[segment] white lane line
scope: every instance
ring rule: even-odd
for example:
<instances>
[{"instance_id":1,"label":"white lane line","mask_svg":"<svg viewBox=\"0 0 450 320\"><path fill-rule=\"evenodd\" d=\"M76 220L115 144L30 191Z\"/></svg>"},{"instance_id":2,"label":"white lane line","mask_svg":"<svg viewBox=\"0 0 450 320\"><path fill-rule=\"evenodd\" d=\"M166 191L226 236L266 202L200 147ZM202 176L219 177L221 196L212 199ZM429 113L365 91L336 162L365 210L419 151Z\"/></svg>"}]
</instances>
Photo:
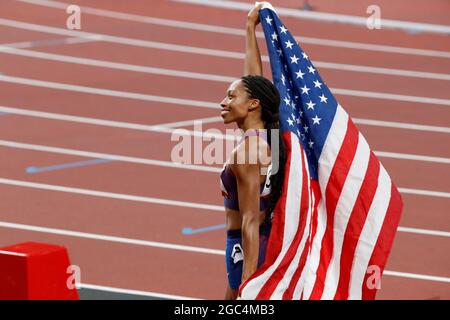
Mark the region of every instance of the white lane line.
<instances>
[{"instance_id":1,"label":"white lane line","mask_svg":"<svg viewBox=\"0 0 450 320\"><path fill-rule=\"evenodd\" d=\"M0 75L0 81L26 85L62 90L110 96L147 101L154 101L159 102L194 106L198 107L219 108L219 103L201 102L186 99L172 98L158 96L139 93L121 91L99 88L76 85L47 81L25 78ZM450 106L450 99L445 99L426 97L404 95L366 91L334 88L330 88L334 95L353 96L367 98L387 100L413 102L417 103L443 105L444 106Z\"/></svg>"},{"instance_id":2,"label":"white lane line","mask_svg":"<svg viewBox=\"0 0 450 320\"><path fill-rule=\"evenodd\" d=\"M83 86L62 83L15 77L0 75L0 81L18 84L62 90L85 93L109 96L136 100L149 101L188 106L219 109L218 103L214 103L194 100L175 98L166 97L130 92L111 90L107 89Z\"/></svg>"},{"instance_id":3,"label":"white lane line","mask_svg":"<svg viewBox=\"0 0 450 320\"><path fill-rule=\"evenodd\" d=\"M44 190L55 191L99 197L131 201L166 205L169 206L174 206L207 210L223 212L223 206L214 205L197 203L150 197L123 194L78 188L55 185L10 179L0 178L0 184ZM442 192L436 192L425 190L412 189L398 188L401 193L405 193L405 190L416 190L415 194L438 197L450 198L450 193Z\"/></svg>"},{"instance_id":4,"label":"white lane line","mask_svg":"<svg viewBox=\"0 0 450 320\"><path fill-rule=\"evenodd\" d=\"M35 189L55 191L99 197L131 201L165 205L199 209L224 212L223 206L197 203L150 197L132 195L108 192L93 190L69 187L54 185L24 181L0 178L0 184L31 188Z\"/></svg>"},{"instance_id":5,"label":"white lane line","mask_svg":"<svg viewBox=\"0 0 450 320\"><path fill-rule=\"evenodd\" d=\"M24 109L12 108L0 106L0 112L6 112L10 114L14 114L54 120L67 121L86 124L129 129L147 131L152 132L174 134L178 136L188 136L206 139L220 139L230 141L237 141L240 136L227 135L205 131L194 131L185 129L177 130L176 126L183 125L188 125L200 119L189 120L184 122L168 123L176 127L160 125L155 126L98 119L67 115L29 110ZM449 164L450 160L449 158L399 153L380 151L374 151L377 156L386 158L390 158L431 162ZM128 162L143 163L142 159L129 157L128 159L121 156L115 156L124 158ZM10 144L11 147L15 142L0 140L3 145ZM109 155L97 153L101 156L94 158L108 158ZM182 165L180 164L173 164L174 168ZM192 166L185 169L191 169L199 166ZM43 148L53 148L51 147L40 146ZM214 117L209 119L212 121ZM208 169L203 170L208 172Z\"/></svg>"},{"instance_id":6,"label":"white lane line","mask_svg":"<svg viewBox=\"0 0 450 320\"><path fill-rule=\"evenodd\" d=\"M378 157L389 158L400 159L411 160L422 161L439 163L446 164L450 164L450 158L438 157L427 156L410 154L395 153L391 152L378 151L374 151L374 152Z\"/></svg>"},{"instance_id":7,"label":"white lane line","mask_svg":"<svg viewBox=\"0 0 450 320\"><path fill-rule=\"evenodd\" d=\"M239 77L230 77L226 76L184 71L137 65L136 65L100 60L55 54L38 51L25 50L8 47L0 45L0 53L22 56L60 62L70 63L90 66L121 70L151 74L180 77L194 79L229 83L237 79Z\"/></svg>"},{"instance_id":8,"label":"white lane line","mask_svg":"<svg viewBox=\"0 0 450 320\"><path fill-rule=\"evenodd\" d=\"M51 46L65 44L76 44L90 42L96 42L98 39L79 38L75 37L69 37L71 38L55 39L41 40L29 41L10 43L0 44L0 48L2 47L6 47L19 49L23 49L39 47L44 46ZM23 51L28 51L27 49Z\"/></svg>"},{"instance_id":9,"label":"white lane line","mask_svg":"<svg viewBox=\"0 0 450 320\"><path fill-rule=\"evenodd\" d=\"M13 108L9 108L0 106L0 111L6 112L10 114L16 114L40 118L55 120L67 121L86 124L129 129L161 133L166 133L179 136L188 136L206 139L218 139L230 141L237 141L240 136L227 135L205 131L195 131L184 129L177 130L176 127L180 125L188 125L200 119L189 120L185 122L169 123L169 125L176 125L174 126L170 126L158 125L156 126L106 120L59 114ZM380 151L374 151L377 156L386 158L390 158L431 162L449 164L450 160L449 158L409 154ZM142 160L129 158L127 162L137 162ZM2 143L15 143L2 140ZM105 155L97 158L103 158ZM178 166L178 164L174 164L174 166ZM212 121L214 117L210 119Z\"/></svg>"},{"instance_id":10,"label":"white lane line","mask_svg":"<svg viewBox=\"0 0 450 320\"><path fill-rule=\"evenodd\" d=\"M90 39L94 37L96 40L119 44L126 45L157 49L168 50L179 52L205 55L229 58L242 59L242 53L237 54L233 52L229 52L221 50L198 48L180 45L162 43L160 42L151 41L115 36L78 31L68 30L66 29L28 23L9 19L0 18L0 25L27 30L46 33L64 35L68 36L86 38Z\"/></svg>"},{"instance_id":11,"label":"white lane line","mask_svg":"<svg viewBox=\"0 0 450 320\"><path fill-rule=\"evenodd\" d=\"M34 144L30 144L6 140L0 140L0 146L5 147L28 150L61 154L83 157L105 159L130 163L146 165L151 165L181 169L218 173L221 172L222 168L215 167L208 165L198 165L184 164L167 161L157 160L111 154L64 148ZM430 157L411 155L398 154L393 153L389 156L385 156L383 152L379 152L375 151L375 154L380 157L386 157L407 160L426 161L438 163L448 164L450 163L450 159L446 158Z\"/></svg>"},{"instance_id":12,"label":"white lane line","mask_svg":"<svg viewBox=\"0 0 450 320\"><path fill-rule=\"evenodd\" d=\"M223 250L211 249L187 246L158 242L139 240L127 238L103 235L69 230L52 228L21 224L0 221L0 227L19 230L52 234L80 238L84 238L105 241L152 247L185 251L210 254L219 255L224 255L225 251ZM401 272L384 270L384 274L392 276L402 277L426 280L442 282L450 282L450 278L444 277Z\"/></svg>"},{"instance_id":13,"label":"white lane line","mask_svg":"<svg viewBox=\"0 0 450 320\"><path fill-rule=\"evenodd\" d=\"M128 71L181 77L204 80L209 80L223 82L230 82L238 78L226 76L174 70L154 67L113 62L109 61L85 58L73 56L56 54L39 51L25 50L10 46L6 46L0 45L0 53L22 56L53 61L71 63L99 67ZM344 64L315 61L315 65L325 69L333 69L341 71L347 71L379 74L423 78L441 80L450 80L450 74L444 74L436 73L384 68ZM268 56L262 56L263 61L268 61ZM82 42L87 41L81 38ZM236 51L236 56L240 54Z\"/></svg>"},{"instance_id":14,"label":"white lane line","mask_svg":"<svg viewBox=\"0 0 450 320\"><path fill-rule=\"evenodd\" d=\"M118 155L94 152L64 148L41 145L22 143L14 141L0 140L0 146L5 147L28 150L61 154L83 157L106 159L130 163L146 165L150 165L180 169L193 170L207 172L219 173L222 169L217 167L201 165L196 165L184 164L167 161L158 160ZM448 164L450 159L446 158L418 157L419 156L409 157L409 158L400 154L392 154L391 158L403 159L421 161L427 161ZM382 152L374 152L380 157L385 157ZM406 193L413 193L415 189L407 189Z\"/></svg>"},{"instance_id":15,"label":"white lane line","mask_svg":"<svg viewBox=\"0 0 450 320\"><path fill-rule=\"evenodd\" d=\"M403 193L404 194L409 194L426 196L437 197L450 198L450 193L448 192L443 192L426 190L407 188L398 188L399 192Z\"/></svg>"},{"instance_id":16,"label":"white lane line","mask_svg":"<svg viewBox=\"0 0 450 320\"><path fill-rule=\"evenodd\" d=\"M132 129L157 132L172 133L175 131L169 129L162 125L147 125L132 123L107 120L92 118L67 115L62 114L45 112L19 108L4 106L0 105L0 112L36 117L68 121L98 125ZM442 133L450 133L450 128L446 127L432 126L406 123L396 122L392 122L357 118L353 118L353 121L357 124L403 129ZM210 124L211 123L215 122L212 116ZM189 120L193 124L193 120ZM223 120L218 118L218 121ZM215 105L214 108L218 108Z\"/></svg>"},{"instance_id":17,"label":"white lane line","mask_svg":"<svg viewBox=\"0 0 450 320\"><path fill-rule=\"evenodd\" d=\"M223 169L210 166L194 165L177 163L169 161L166 161L126 156L111 154L94 152L64 148L41 145L21 143L13 141L0 140L0 146L5 147L27 150L60 154L82 157L103 159L145 165L149 165L179 169L191 170L218 173Z\"/></svg>"},{"instance_id":18,"label":"white lane line","mask_svg":"<svg viewBox=\"0 0 450 320\"><path fill-rule=\"evenodd\" d=\"M377 99L382 99L398 101L414 102L419 103L427 104L450 105L450 99L443 99L424 97L413 96L394 94L386 93L370 92L366 91L345 89L331 88L333 94L360 97L370 98Z\"/></svg>"},{"instance_id":19,"label":"white lane line","mask_svg":"<svg viewBox=\"0 0 450 320\"><path fill-rule=\"evenodd\" d=\"M101 39L108 42L129 45L179 52L242 60L245 58L245 53L210 49L179 45L150 41L134 39L105 35L82 32L78 31L78 36L83 38L96 39ZM449 80L449 75L445 74L405 70L343 64L339 64L326 62L316 61L315 66L320 67L348 71L402 76ZM30 30L37 29L42 32L61 34L66 34L68 31L72 37L74 35L73 31L40 25L30 24L12 20L0 19L0 25L5 25ZM134 71L147 72L151 69L145 69L145 67L121 64L115 64L111 63L108 67L122 69L131 67ZM153 72L171 73L167 69L154 68ZM263 61L269 61L269 56L262 56ZM88 63L85 59L84 63L92 66L92 61ZM54 55L51 59L55 59L58 55ZM47 59L50 59L51 55L47 55ZM44 58L43 53L40 58ZM68 62L69 58L64 58ZM79 59L76 63L81 63ZM21 54L26 55L23 51ZM186 72L187 75L191 73Z\"/></svg>"},{"instance_id":20,"label":"white lane line","mask_svg":"<svg viewBox=\"0 0 450 320\"><path fill-rule=\"evenodd\" d=\"M217 117L210 117L195 119L183 121L167 123L162 124L158 124L158 126L162 126L166 127L175 128L193 125L197 122L201 122L202 124L218 122L224 120L220 117L215 116Z\"/></svg>"},{"instance_id":21,"label":"white lane line","mask_svg":"<svg viewBox=\"0 0 450 320\"><path fill-rule=\"evenodd\" d=\"M426 125L414 124L398 122L394 122L377 120L357 118L352 118L355 123L358 124L372 126L378 126L395 128L415 130L422 131L436 132L445 133L450 133L450 127L443 127Z\"/></svg>"},{"instance_id":22,"label":"white lane line","mask_svg":"<svg viewBox=\"0 0 450 320\"><path fill-rule=\"evenodd\" d=\"M399 122L386 121L369 119L357 118L352 118L353 122L356 124L371 126L377 126L393 128L414 130L421 131L435 132L442 133L450 133L450 127L445 127L426 125L415 124ZM204 118L205 123L222 122L224 120L220 117L213 117L209 118ZM183 122L178 122L184 126L193 125L195 121L202 119L194 119L192 120L187 120L185 125Z\"/></svg>"},{"instance_id":23,"label":"white lane line","mask_svg":"<svg viewBox=\"0 0 450 320\"><path fill-rule=\"evenodd\" d=\"M163 293L146 291L129 289L106 286L84 283L76 283L77 289L85 289L101 291L122 294L140 296L144 296L148 297L165 299L176 300L203 300L198 298L168 294Z\"/></svg>"},{"instance_id":24,"label":"white lane line","mask_svg":"<svg viewBox=\"0 0 450 320\"><path fill-rule=\"evenodd\" d=\"M400 272L385 270L384 273L385 275L392 276L408 278L416 279L439 282L450 283L450 278L448 277L433 276L429 275L418 274L412 273Z\"/></svg>"},{"instance_id":25,"label":"white lane line","mask_svg":"<svg viewBox=\"0 0 450 320\"><path fill-rule=\"evenodd\" d=\"M161 133L174 134L182 136L191 136L201 138L210 138L223 139L231 141L235 141L240 138L232 135L225 135L212 132L206 132L192 131L184 129L176 129L159 125L148 125L125 122L84 117L38 111L23 109L0 106L0 110L10 110L12 114L41 118L87 124L111 127L128 129L152 132Z\"/></svg>"},{"instance_id":26,"label":"white lane line","mask_svg":"<svg viewBox=\"0 0 450 320\"><path fill-rule=\"evenodd\" d=\"M129 244L166 249L209 254L220 255L224 255L224 251L222 250L204 248L191 246L168 243L133 239L123 237L111 236L69 230L52 228L34 226L32 225L19 224L0 221L0 227L30 231L53 234L82 238Z\"/></svg>"},{"instance_id":27,"label":"white lane line","mask_svg":"<svg viewBox=\"0 0 450 320\"><path fill-rule=\"evenodd\" d=\"M307 11L289 8L277 7L276 9L277 13L283 16L311 20L330 22L335 22L356 25L366 27L367 25L367 17L330 13ZM440 33L446 35L450 34L450 26L434 24L413 22L387 19L384 18L380 20L382 28L402 29L408 31ZM249 11L254 5L252 4L234 1L212 0L173 0L171 1L215 7L227 9L245 11Z\"/></svg>"},{"instance_id":28,"label":"white lane line","mask_svg":"<svg viewBox=\"0 0 450 320\"><path fill-rule=\"evenodd\" d=\"M450 232L434 230L430 230L418 228L404 227L398 227L398 231L402 232L418 234L422 234L435 236L450 237Z\"/></svg>"},{"instance_id":29,"label":"white lane line","mask_svg":"<svg viewBox=\"0 0 450 320\"><path fill-rule=\"evenodd\" d=\"M377 74L398 76L411 77L430 79L445 80L450 80L450 74L444 74L418 71L397 69L377 67L364 66L360 65L354 65L338 63L333 63L320 61L314 62L317 67L342 71L348 71L366 73L372 73Z\"/></svg>"},{"instance_id":30,"label":"white lane line","mask_svg":"<svg viewBox=\"0 0 450 320\"><path fill-rule=\"evenodd\" d=\"M144 16L89 7L82 6L83 13L105 17L129 21L154 25L199 31L241 36L246 37L246 32L242 29L234 28L182 21ZM310 44L324 46L382 52L412 55L428 56L446 58L450 58L450 52L442 51L411 48L374 44L344 41L301 36L295 38L303 44ZM19 1L66 10L68 3L63 3L54 1L36 0L19 0ZM257 37L264 38L263 32L257 32Z\"/></svg>"}]
</instances>

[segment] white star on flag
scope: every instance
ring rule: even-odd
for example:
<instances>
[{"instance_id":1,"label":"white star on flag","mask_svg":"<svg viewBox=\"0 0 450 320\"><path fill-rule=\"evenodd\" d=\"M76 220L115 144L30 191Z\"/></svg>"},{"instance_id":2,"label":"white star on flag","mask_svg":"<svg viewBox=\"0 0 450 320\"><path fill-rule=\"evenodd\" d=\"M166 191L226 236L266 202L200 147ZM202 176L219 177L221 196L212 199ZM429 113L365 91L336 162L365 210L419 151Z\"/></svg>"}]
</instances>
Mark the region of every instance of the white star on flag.
<instances>
[{"instance_id":1,"label":"white star on flag","mask_svg":"<svg viewBox=\"0 0 450 320\"><path fill-rule=\"evenodd\" d=\"M284 26L282 26L280 27L281 31L280 32L284 34L286 34L287 30Z\"/></svg>"},{"instance_id":2,"label":"white star on flag","mask_svg":"<svg viewBox=\"0 0 450 320\"><path fill-rule=\"evenodd\" d=\"M309 143L309 148L313 148L314 142L311 140L309 140L308 145Z\"/></svg>"},{"instance_id":3,"label":"white star on flag","mask_svg":"<svg viewBox=\"0 0 450 320\"><path fill-rule=\"evenodd\" d=\"M281 76L281 80L283 84L284 86L285 84L285 78L283 73Z\"/></svg>"},{"instance_id":4,"label":"white star on flag","mask_svg":"<svg viewBox=\"0 0 450 320\"><path fill-rule=\"evenodd\" d=\"M303 126L305 133L309 133L308 132L309 127L305 125L304 124L304 128Z\"/></svg>"},{"instance_id":5,"label":"white star on flag","mask_svg":"<svg viewBox=\"0 0 450 320\"><path fill-rule=\"evenodd\" d=\"M291 41L289 39L286 43L285 41L286 47L286 49L292 49L293 43L289 42Z\"/></svg>"},{"instance_id":6,"label":"white star on flag","mask_svg":"<svg viewBox=\"0 0 450 320\"><path fill-rule=\"evenodd\" d=\"M315 89L317 87L321 89L322 83L320 81L316 80L315 82L314 80Z\"/></svg>"},{"instance_id":7,"label":"white star on flag","mask_svg":"<svg viewBox=\"0 0 450 320\"><path fill-rule=\"evenodd\" d=\"M320 97L319 95L320 101L320 102L324 102L327 103L327 99L329 99L325 97L323 93Z\"/></svg>"},{"instance_id":8,"label":"white star on flag","mask_svg":"<svg viewBox=\"0 0 450 320\"><path fill-rule=\"evenodd\" d=\"M293 63L297 64L297 61L300 59L295 56L297 55L292 56L294 57L290 57L291 59L291 63Z\"/></svg>"},{"instance_id":9,"label":"white star on flag","mask_svg":"<svg viewBox=\"0 0 450 320\"><path fill-rule=\"evenodd\" d=\"M313 100L310 100L310 102L305 104L309 107L307 109L309 110L310 109L314 110L314 106L317 105L311 101Z\"/></svg>"},{"instance_id":10,"label":"white star on flag","mask_svg":"<svg viewBox=\"0 0 450 320\"><path fill-rule=\"evenodd\" d=\"M312 117L313 123L313 124L317 124L320 125L320 122L321 118L320 118L316 115L313 119Z\"/></svg>"},{"instance_id":11,"label":"white star on flag","mask_svg":"<svg viewBox=\"0 0 450 320\"><path fill-rule=\"evenodd\" d=\"M297 72L296 71L297 79L299 78L303 79L303 76L306 74L304 73L300 70Z\"/></svg>"},{"instance_id":12,"label":"white star on flag","mask_svg":"<svg viewBox=\"0 0 450 320\"><path fill-rule=\"evenodd\" d=\"M311 66L308 66L309 73L315 74L313 73L315 73L315 69Z\"/></svg>"},{"instance_id":13,"label":"white star on flag","mask_svg":"<svg viewBox=\"0 0 450 320\"><path fill-rule=\"evenodd\" d=\"M277 41L278 39L278 35L274 32L272 35L272 39Z\"/></svg>"},{"instance_id":14,"label":"white star on flag","mask_svg":"<svg viewBox=\"0 0 450 320\"><path fill-rule=\"evenodd\" d=\"M286 97L285 99L284 97L284 101L287 106L291 105L290 104L290 99Z\"/></svg>"},{"instance_id":15,"label":"white star on flag","mask_svg":"<svg viewBox=\"0 0 450 320\"><path fill-rule=\"evenodd\" d=\"M309 95L308 91L311 89L307 87L305 83L305 86L301 88L302 92L303 95L305 93Z\"/></svg>"},{"instance_id":16,"label":"white star on flag","mask_svg":"<svg viewBox=\"0 0 450 320\"><path fill-rule=\"evenodd\" d=\"M290 118L288 118L287 121L289 124L289 126L293 126L294 121Z\"/></svg>"},{"instance_id":17,"label":"white star on flag","mask_svg":"<svg viewBox=\"0 0 450 320\"><path fill-rule=\"evenodd\" d=\"M304 52L302 52L303 57L304 59L308 59L308 57L306 53Z\"/></svg>"},{"instance_id":18,"label":"white star on flag","mask_svg":"<svg viewBox=\"0 0 450 320\"><path fill-rule=\"evenodd\" d=\"M272 23L273 19L272 19L268 16L266 19L266 23L272 26Z\"/></svg>"}]
</instances>

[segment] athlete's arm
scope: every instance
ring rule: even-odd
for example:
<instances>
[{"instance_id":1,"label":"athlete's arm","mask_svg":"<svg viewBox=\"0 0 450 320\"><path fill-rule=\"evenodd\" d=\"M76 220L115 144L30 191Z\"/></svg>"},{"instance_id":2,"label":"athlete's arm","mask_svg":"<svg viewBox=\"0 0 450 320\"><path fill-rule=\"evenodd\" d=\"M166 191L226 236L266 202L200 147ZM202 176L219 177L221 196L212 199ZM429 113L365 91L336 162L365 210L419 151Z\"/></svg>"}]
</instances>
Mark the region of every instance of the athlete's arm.
<instances>
[{"instance_id":1,"label":"athlete's arm","mask_svg":"<svg viewBox=\"0 0 450 320\"><path fill-rule=\"evenodd\" d=\"M244 75L258 75L262 76L263 74L262 64L260 52L257 41L256 34L256 27L260 21L259 16L259 11L263 4L257 1L254 8L250 10L248 14L246 26L246 51L244 69Z\"/></svg>"},{"instance_id":2,"label":"athlete's arm","mask_svg":"<svg viewBox=\"0 0 450 320\"><path fill-rule=\"evenodd\" d=\"M242 278L242 283L246 280L256 271L259 254L259 235L260 193L260 166L256 156L259 151L255 148L250 148L250 145L255 145L257 137L250 137L237 149L235 161L231 166L237 181L238 197L240 212L242 216L242 224L241 228L243 249L244 254Z\"/></svg>"}]
</instances>

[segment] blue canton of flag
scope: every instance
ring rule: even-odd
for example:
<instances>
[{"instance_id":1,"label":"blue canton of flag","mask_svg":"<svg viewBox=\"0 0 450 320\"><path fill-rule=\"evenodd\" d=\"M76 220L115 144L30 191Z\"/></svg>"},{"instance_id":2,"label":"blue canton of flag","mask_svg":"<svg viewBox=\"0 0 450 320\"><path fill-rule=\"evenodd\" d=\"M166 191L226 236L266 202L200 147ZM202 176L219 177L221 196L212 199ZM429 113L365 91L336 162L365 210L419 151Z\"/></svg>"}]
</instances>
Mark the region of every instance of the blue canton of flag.
<instances>
[{"instance_id":1,"label":"blue canton of flag","mask_svg":"<svg viewBox=\"0 0 450 320\"><path fill-rule=\"evenodd\" d=\"M280 131L289 130L298 136L306 152L311 176L317 180L317 162L320 157L324 143L336 112L337 104L336 100L322 79L308 56L300 47L287 28L283 25L278 16L268 9L263 9L260 14L261 23L265 34L272 69L273 81L279 91L281 99L280 110Z\"/></svg>"}]
</instances>

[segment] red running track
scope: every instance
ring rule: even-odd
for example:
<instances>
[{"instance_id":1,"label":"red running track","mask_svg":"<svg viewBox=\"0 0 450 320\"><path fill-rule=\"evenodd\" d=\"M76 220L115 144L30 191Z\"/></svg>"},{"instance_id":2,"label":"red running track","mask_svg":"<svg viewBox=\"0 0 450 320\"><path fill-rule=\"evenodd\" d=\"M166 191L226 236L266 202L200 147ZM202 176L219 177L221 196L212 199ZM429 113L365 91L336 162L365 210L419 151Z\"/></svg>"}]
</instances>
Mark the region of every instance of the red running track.
<instances>
[{"instance_id":1,"label":"red running track","mask_svg":"<svg viewBox=\"0 0 450 320\"><path fill-rule=\"evenodd\" d=\"M184 227L201 228L224 223L217 172L181 169L122 161L30 174L25 171L28 166L44 167L92 159L78 154L85 151L169 162L174 143L169 134L128 128L129 123L146 125L161 124L218 116L218 105L228 85L228 80L193 79L177 73L171 76L152 73L121 70L1 53L0 75L48 82L45 87L0 80L0 106L24 110L28 115L0 115L0 224L0 246L30 240L61 244L68 247L72 262L82 267L82 283L166 294L209 299L223 298L226 278L223 255L225 236L223 230L186 235L181 232ZM338 95L339 101L354 118L433 126L425 130L362 124L359 127L375 151L435 157L432 161L379 157L400 188L441 192L433 195L403 194L405 208L398 232L378 299L450 299L449 218L450 198L449 165L450 86L446 80L319 68L329 87L440 99L446 103L430 103ZM25 50L82 58L238 78L243 64L242 59L190 53L101 41L72 44L46 45L35 41L66 39L66 35L0 25L0 44L33 41L34 46ZM82 31L119 37L239 53L243 51L244 37L170 27L82 14ZM285 22L296 35L311 37L450 52L450 46L445 36L434 34L410 34L397 30L370 31L359 27L286 18ZM304 48L315 61L446 74L450 74L450 58L412 55L305 44ZM158 0L151 3L141 0L126 3L99 1L73 1L81 5L140 15L242 29L246 12L228 11L224 20L224 10ZM0 3L0 18L31 23L64 29L67 16L64 10L7 0ZM403 12L384 0L382 6L387 18L441 24L446 23L440 1L432 1L428 4L436 15L421 16L423 8L417 7ZM49 119L29 115L33 111L115 121L126 127ZM368 1L357 1L355 6L333 6L324 1L309 1L322 11L357 15ZM190 106L182 102L148 101L149 95L209 103L207 107ZM54 89L55 82L93 88L92 93ZM99 94L99 88L125 92L123 97ZM218 121L203 125L204 130L214 128L224 131L226 127ZM279 1L278 5L289 7L291 2ZM130 93L146 95L145 99L133 97ZM51 153L47 147L65 148ZM4 141L13 142L13 146L5 146ZM266 62L266 75L271 70ZM182 128L193 129L191 124Z\"/></svg>"}]
</instances>

